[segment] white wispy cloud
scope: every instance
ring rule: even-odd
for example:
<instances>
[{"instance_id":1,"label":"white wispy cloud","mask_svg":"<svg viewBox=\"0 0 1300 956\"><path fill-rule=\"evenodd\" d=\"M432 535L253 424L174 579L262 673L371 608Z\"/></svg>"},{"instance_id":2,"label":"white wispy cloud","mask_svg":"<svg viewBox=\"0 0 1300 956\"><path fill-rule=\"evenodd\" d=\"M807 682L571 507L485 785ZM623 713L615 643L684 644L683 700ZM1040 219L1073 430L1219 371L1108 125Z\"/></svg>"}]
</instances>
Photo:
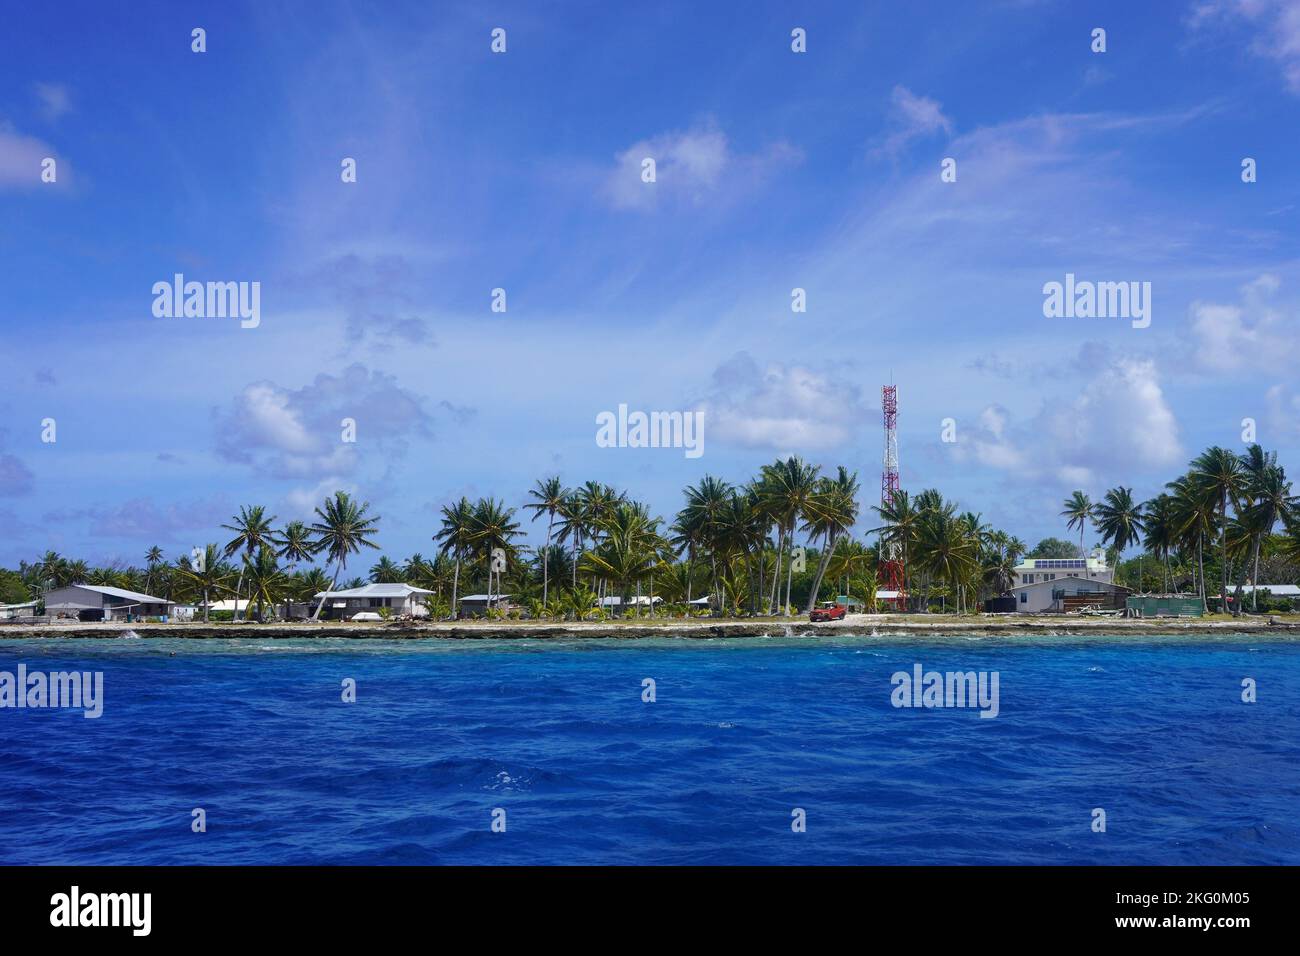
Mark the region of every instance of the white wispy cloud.
<instances>
[{"instance_id":1,"label":"white wispy cloud","mask_svg":"<svg viewBox=\"0 0 1300 956\"><path fill-rule=\"evenodd\" d=\"M613 169L606 173L603 189L605 199L616 209L648 210L675 203L697 204L731 199L749 192L761 185L776 171L801 161L803 153L785 141L774 142L755 152L745 153L734 150L725 133L711 123L683 131L667 132L639 141L616 155ZM643 160L654 159L656 181L648 184L642 180Z\"/></svg>"},{"instance_id":2,"label":"white wispy cloud","mask_svg":"<svg viewBox=\"0 0 1300 956\"><path fill-rule=\"evenodd\" d=\"M1195 31L1209 31L1231 22L1246 24L1256 32L1249 48L1257 55L1275 61L1281 69L1286 88L1293 94L1300 95L1300 4L1293 0L1205 0L1194 4L1188 19L1189 26Z\"/></svg>"},{"instance_id":3,"label":"white wispy cloud","mask_svg":"<svg viewBox=\"0 0 1300 956\"><path fill-rule=\"evenodd\" d=\"M940 103L935 99L914 93L905 86L896 85L891 92L891 121L892 129L873 153L893 156L898 153L914 140L940 132L951 135L953 131L953 124L943 111Z\"/></svg>"},{"instance_id":4,"label":"white wispy cloud","mask_svg":"<svg viewBox=\"0 0 1300 956\"><path fill-rule=\"evenodd\" d=\"M71 111L72 107L71 97L68 88L61 84L41 82L36 82L33 87L36 96L40 104L42 114L48 123L57 121L60 117Z\"/></svg>"}]
</instances>

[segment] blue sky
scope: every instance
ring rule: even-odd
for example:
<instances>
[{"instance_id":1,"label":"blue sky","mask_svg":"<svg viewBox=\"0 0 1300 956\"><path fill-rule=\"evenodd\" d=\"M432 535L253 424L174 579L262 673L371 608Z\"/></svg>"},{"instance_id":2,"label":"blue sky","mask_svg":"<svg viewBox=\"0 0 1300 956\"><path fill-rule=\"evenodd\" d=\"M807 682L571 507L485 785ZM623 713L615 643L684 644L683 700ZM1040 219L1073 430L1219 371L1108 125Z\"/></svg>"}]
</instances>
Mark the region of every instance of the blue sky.
<instances>
[{"instance_id":1,"label":"blue sky","mask_svg":"<svg viewBox=\"0 0 1300 956\"><path fill-rule=\"evenodd\" d=\"M1297 109L1300 105L1300 6L1291 0L1089 3L1043 2L861 4L857 3L469 4L21 4L8 10L0 52L0 564L53 549L93 561L139 560L155 542L174 555L210 539L241 503L264 503L283 520L303 516L334 487L355 491L382 516L380 542L393 556L431 550L439 506L462 495L496 495L517 507L537 477L607 481L672 515L683 487L709 472L739 482L781 453L856 469L871 500L881 464L880 384L898 383L903 487L934 486L1026 541L1064 532L1056 513L1069 490L1129 485L1147 497L1208 443L1242 446L1242 418L1295 470L1300 439ZM705 452L596 447L596 414L618 407L705 411ZM1095 281L1150 281L1153 321L1044 318L1042 286L1069 273ZM154 318L152 285L179 272L191 280L261 282L261 325L217 318ZM642 157L657 158L657 182L640 182ZM340 442L341 418L357 420L357 443ZM340 182L342 158L357 159L357 183ZM807 289L807 313L790 311L792 288ZM40 182L42 158L56 158L57 182ZM944 157L957 159L957 182L939 181ZM1241 182L1242 158L1257 160L1258 182ZM807 30L807 53L791 52L792 28ZM507 53L490 52L494 27L506 29ZM191 52L192 28L207 30L207 52ZM491 289L506 289L507 312L491 312ZM1090 51L1092 28L1106 29L1106 53ZM955 419L957 442L941 442L942 419ZM57 421L57 442L41 442L44 418Z\"/></svg>"}]
</instances>

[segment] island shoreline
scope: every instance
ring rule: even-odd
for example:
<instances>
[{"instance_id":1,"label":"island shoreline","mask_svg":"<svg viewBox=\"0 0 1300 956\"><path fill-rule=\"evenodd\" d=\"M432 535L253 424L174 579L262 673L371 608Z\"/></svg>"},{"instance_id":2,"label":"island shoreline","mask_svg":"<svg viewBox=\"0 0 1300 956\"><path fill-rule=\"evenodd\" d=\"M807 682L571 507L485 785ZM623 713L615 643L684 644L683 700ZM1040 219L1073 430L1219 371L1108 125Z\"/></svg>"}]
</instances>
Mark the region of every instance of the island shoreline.
<instances>
[{"instance_id":1,"label":"island shoreline","mask_svg":"<svg viewBox=\"0 0 1300 956\"><path fill-rule=\"evenodd\" d=\"M430 639L483 640L593 639L669 637L688 640L724 638L848 635L880 636L971 635L1029 636L1210 635L1292 635L1300 639L1300 618L1294 620L1260 617L1209 621L1192 618L1159 618L1129 619L1038 616L1019 618L988 617L957 619L926 619L924 615L860 614L835 622L784 621L780 619L545 622L517 621L341 623L135 623L0 624L0 639L120 638L129 634L146 639L304 639L407 640Z\"/></svg>"}]
</instances>

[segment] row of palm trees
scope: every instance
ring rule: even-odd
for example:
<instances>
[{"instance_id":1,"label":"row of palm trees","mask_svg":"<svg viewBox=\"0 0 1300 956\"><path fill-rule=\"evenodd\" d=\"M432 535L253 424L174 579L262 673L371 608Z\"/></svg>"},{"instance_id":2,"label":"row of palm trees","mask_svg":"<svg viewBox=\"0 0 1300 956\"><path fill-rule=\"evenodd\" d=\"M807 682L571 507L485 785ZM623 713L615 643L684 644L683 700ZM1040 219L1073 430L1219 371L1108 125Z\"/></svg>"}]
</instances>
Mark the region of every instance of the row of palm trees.
<instances>
[{"instance_id":1,"label":"row of palm trees","mask_svg":"<svg viewBox=\"0 0 1300 956\"><path fill-rule=\"evenodd\" d=\"M506 589L536 614L582 616L615 595L622 607L647 605L653 615L655 597L681 605L704 603L716 614L792 615L796 579L808 611L816 604L828 582L872 601L881 547L902 556L906 572L904 587L923 611L934 601L962 612L1009 590L1026 544L944 498L937 489L896 493L890 502L875 507L863 540L851 534L862 517L858 476L841 465L831 474L795 455L764 465L752 479L737 485L709 475L683 490L684 504L670 522L611 486L592 480L570 489L556 476L537 481L522 508L534 522L545 518L545 542L534 550L521 545L524 532L516 510L497 498L461 499L442 508L431 558L418 553L399 563L384 555L367 571L371 582L406 582L432 591L436 616L455 616L465 586L486 587L490 601ZM1300 555L1300 506L1277 459L1254 444L1242 455L1210 447L1159 495L1139 504L1128 487L1111 488L1096 504L1081 490L1067 498L1061 515L1078 535L1081 554L1089 525L1120 555L1135 544L1162 564L1167 591L1173 563L1192 557L1196 588L1207 603L1206 552L1218 545L1221 607L1235 571L1239 599L1245 576L1257 577L1262 545L1281 524ZM287 600L307 601L346 580L350 557L374 548L379 520L365 504L340 491L316 508L313 522L291 521L281 526L262 506L248 505L223 526L231 540L168 564L160 548L149 548L144 568L95 569L52 553L19 571L32 592L78 582L110 584L177 597L200 596L206 608L213 596L232 593L263 617L266 608ZM313 565L323 556L326 571Z\"/></svg>"},{"instance_id":2,"label":"row of palm trees","mask_svg":"<svg viewBox=\"0 0 1300 956\"><path fill-rule=\"evenodd\" d=\"M1241 455L1218 445L1207 449L1190 462L1187 473L1165 485L1166 490L1143 502L1135 501L1131 488L1121 486L1108 491L1096 504L1082 491L1075 491L1064 503L1062 514L1070 528L1079 528L1081 555L1084 531L1089 523L1120 556L1132 545L1139 544L1162 563L1164 590L1180 585L1170 571L1171 555L1194 555L1194 585L1205 610L1209 611L1204 552L1217 543L1219 569L1219 609L1227 609L1230 578L1235 582L1233 615L1241 614L1243 587L1247 576L1257 585L1262 546L1280 525L1287 533L1284 547L1289 558L1300 558L1300 499L1295 496L1276 455L1253 443ZM1258 587L1252 590L1253 608L1258 609Z\"/></svg>"},{"instance_id":3,"label":"row of palm trees","mask_svg":"<svg viewBox=\"0 0 1300 956\"><path fill-rule=\"evenodd\" d=\"M263 619L266 607L286 597L309 597L336 587L340 575L346 571L348 557L365 547L379 548L373 539L379 518L369 515L369 504L360 502L341 490L316 507L314 522L291 521L280 529L262 506L244 506L231 522L220 526L234 535L223 547L212 543L167 565L162 549L152 546L145 555L146 569L90 568L84 562L66 559L50 551L32 565L20 564L20 574L33 593L78 583L121 587L153 593L163 591L168 600L184 594L202 599L204 620L209 620L209 605L218 595L233 593L237 610L241 599L256 607L259 621ZM334 567L334 576L298 574L298 566L323 554ZM312 619L318 618L324 601L318 601Z\"/></svg>"}]
</instances>

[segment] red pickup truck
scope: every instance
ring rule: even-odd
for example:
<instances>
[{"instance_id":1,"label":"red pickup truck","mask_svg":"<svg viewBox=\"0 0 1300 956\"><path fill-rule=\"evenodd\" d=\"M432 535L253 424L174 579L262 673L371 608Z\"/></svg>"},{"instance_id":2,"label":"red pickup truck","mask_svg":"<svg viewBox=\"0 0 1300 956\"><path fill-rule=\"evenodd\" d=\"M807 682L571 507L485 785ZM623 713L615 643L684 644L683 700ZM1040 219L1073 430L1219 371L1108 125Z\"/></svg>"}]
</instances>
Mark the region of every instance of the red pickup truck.
<instances>
[{"instance_id":1,"label":"red pickup truck","mask_svg":"<svg viewBox=\"0 0 1300 956\"><path fill-rule=\"evenodd\" d=\"M833 602L824 602L821 606L813 609L810 614L810 621L816 622L843 620L847 612L847 606Z\"/></svg>"}]
</instances>

